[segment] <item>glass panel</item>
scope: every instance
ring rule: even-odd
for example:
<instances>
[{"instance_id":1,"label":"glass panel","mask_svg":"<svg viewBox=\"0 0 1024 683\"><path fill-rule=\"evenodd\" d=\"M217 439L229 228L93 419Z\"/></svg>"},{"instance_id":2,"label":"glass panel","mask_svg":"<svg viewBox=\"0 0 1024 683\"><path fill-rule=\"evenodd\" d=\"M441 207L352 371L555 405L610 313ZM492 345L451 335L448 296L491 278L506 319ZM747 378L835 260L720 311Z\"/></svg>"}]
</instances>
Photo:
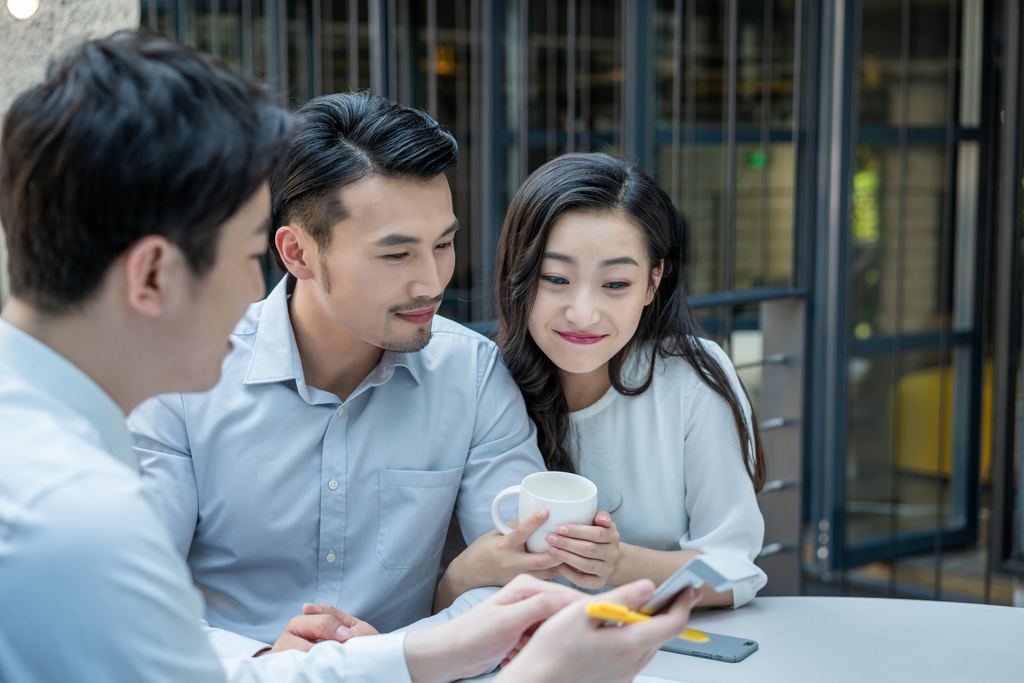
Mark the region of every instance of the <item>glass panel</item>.
<instances>
[{"instance_id":1,"label":"glass panel","mask_svg":"<svg viewBox=\"0 0 1024 683\"><path fill-rule=\"evenodd\" d=\"M770 146L767 150L755 145L738 145L737 151L736 234L735 257L735 289L744 289L761 286L788 286L790 277L792 260L793 157L791 144L784 143Z\"/></svg>"},{"instance_id":2,"label":"glass panel","mask_svg":"<svg viewBox=\"0 0 1024 683\"><path fill-rule=\"evenodd\" d=\"M953 363L941 363L938 350L901 354L898 364L889 356L871 358L853 357L848 364L849 398L846 486L847 542L853 544L868 539L906 531L934 529L937 523L945 527L952 521L951 490L963 486L954 476L953 444L957 442L955 431L957 403L970 387L957 384L957 366L968 361L967 354L957 354Z\"/></svg>"},{"instance_id":3,"label":"glass panel","mask_svg":"<svg viewBox=\"0 0 1024 683\"><path fill-rule=\"evenodd\" d=\"M951 287L951 276L941 277L941 249L945 148L939 145L912 146L907 151L904 227L900 235L899 149L894 146L860 145L857 151L857 163L851 195L851 312L855 338L864 339L874 335L937 329L942 322L949 323L948 311L940 311L941 287Z\"/></svg>"},{"instance_id":4,"label":"glass panel","mask_svg":"<svg viewBox=\"0 0 1024 683\"><path fill-rule=\"evenodd\" d=\"M903 97L901 91L901 53L903 21L903 0L863 0L862 26L869 27L862 31L862 56L860 66L860 119L861 123L898 125L902 118ZM907 103L909 126L939 126L945 123L947 94L950 0L912 0L910 4L909 63Z\"/></svg>"}]
</instances>

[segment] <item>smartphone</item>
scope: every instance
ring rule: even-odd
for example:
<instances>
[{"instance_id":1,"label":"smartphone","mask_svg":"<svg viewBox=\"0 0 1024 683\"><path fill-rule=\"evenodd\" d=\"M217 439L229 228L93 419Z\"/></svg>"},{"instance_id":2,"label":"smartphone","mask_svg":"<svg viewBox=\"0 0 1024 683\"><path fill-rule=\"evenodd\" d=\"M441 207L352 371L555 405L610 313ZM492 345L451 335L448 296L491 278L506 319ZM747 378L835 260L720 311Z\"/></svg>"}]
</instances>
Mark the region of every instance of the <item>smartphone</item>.
<instances>
[{"instance_id":1,"label":"smartphone","mask_svg":"<svg viewBox=\"0 0 1024 683\"><path fill-rule=\"evenodd\" d=\"M740 583L756 576L756 570L752 570L750 566L729 555L714 555L709 554L697 556L693 558L657 588L647 603L637 611L647 615L656 614L669 606L678 594L688 587L699 587L706 582L716 593L731 589L736 583Z\"/></svg>"},{"instance_id":2,"label":"smartphone","mask_svg":"<svg viewBox=\"0 0 1024 683\"><path fill-rule=\"evenodd\" d=\"M664 651L719 661L735 663L741 661L758 649L758 643L753 640L711 633L705 633L711 639L705 642L698 643L676 638L664 644L660 649Z\"/></svg>"}]
</instances>

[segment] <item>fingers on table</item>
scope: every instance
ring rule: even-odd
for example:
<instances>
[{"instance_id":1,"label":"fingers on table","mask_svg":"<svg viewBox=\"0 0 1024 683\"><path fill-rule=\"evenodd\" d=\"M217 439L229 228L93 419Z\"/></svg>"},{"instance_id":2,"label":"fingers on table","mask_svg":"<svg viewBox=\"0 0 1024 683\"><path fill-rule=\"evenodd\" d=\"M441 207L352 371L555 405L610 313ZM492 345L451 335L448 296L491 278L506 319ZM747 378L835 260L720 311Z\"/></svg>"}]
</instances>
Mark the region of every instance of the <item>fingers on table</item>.
<instances>
[{"instance_id":1,"label":"fingers on table","mask_svg":"<svg viewBox=\"0 0 1024 683\"><path fill-rule=\"evenodd\" d=\"M351 631L336 618L329 614L317 614L293 618L289 623L287 630L297 636L314 643L318 640L334 640L343 642L352 636Z\"/></svg>"},{"instance_id":2,"label":"fingers on table","mask_svg":"<svg viewBox=\"0 0 1024 683\"><path fill-rule=\"evenodd\" d=\"M314 605L316 604L306 604L302 607L305 615L324 614L332 616L338 620L343 625L349 628L354 628L358 625L359 620L332 605L326 604Z\"/></svg>"}]
</instances>

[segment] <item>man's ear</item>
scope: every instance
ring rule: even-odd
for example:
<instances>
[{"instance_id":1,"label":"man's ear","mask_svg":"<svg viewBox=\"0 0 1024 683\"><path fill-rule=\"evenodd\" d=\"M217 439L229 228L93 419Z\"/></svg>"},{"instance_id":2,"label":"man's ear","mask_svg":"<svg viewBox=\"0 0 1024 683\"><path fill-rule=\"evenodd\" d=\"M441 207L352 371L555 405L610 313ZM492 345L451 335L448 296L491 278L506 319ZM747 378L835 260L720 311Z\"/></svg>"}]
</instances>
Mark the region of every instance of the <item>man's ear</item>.
<instances>
[{"instance_id":1,"label":"man's ear","mask_svg":"<svg viewBox=\"0 0 1024 683\"><path fill-rule=\"evenodd\" d=\"M313 272L309 264L312 246L309 245L310 239L301 229L293 226L286 225L278 228L274 238L276 248L287 270L299 280L308 280L313 278Z\"/></svg>"},{"instance_id":2,"label":"man's ear","mask_svg":"<svg viewBox=\"0 0 1024 683\"><path fill-rule=\"evenodd\" d=\"M163 313L168 302L168 287L174 272L186 266L181 253L167 238L159 235L147 235L130 246L125 255L125 268L127 291L127 301L133 310L142 315L154 318L158 317Z\"/></svg>"},{"instance_id":3,"label":"man's ear","mask_svg":"<svg viewBox=\"0 0 1024 683\"><path fill-rule=\"evenodd\" d=\"M661 281L664 269L664 262L662 259L656 267L652 269L650 280L650 285L644 302L644 306L649 305L653 300Z\"/></svg>"}]
</instances>

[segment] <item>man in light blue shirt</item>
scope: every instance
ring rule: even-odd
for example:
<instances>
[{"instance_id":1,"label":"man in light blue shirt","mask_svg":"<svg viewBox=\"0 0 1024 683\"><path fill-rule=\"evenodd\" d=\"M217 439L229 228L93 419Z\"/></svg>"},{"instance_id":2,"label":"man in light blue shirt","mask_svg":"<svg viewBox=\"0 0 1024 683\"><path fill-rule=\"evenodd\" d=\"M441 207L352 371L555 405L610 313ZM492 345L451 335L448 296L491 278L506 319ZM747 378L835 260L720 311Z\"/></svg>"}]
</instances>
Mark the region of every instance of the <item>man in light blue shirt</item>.
<instances>
[{"instance_id":1,"label":"man in light blue shirt","mask_svg":"<svg viewBox=\"0 0 1024 683\"><path fill-rule=\"evenodd\" d=\"M501 681L565 681L581 669L573 653L590 654L601 680L618 680L639 670L658 645L684 626L690 603L677 605L674 615L623 629L604 629L586 614L578 593L523 576L463 614L414 632L339 640L340 618L330 610L293 619L278 644L292 650L225 662L222 670L200 627L202 600L160 519L160 511L140 480L123 415L152 395L169 391L203 391L215 385L230 347L229 333L252 300L264 294L258 257L264 249L271 196L266 182L288 139L288 117L216 61L157 36L124 32L82 46L50 69L44 82L18 97L7 115L0 141L0 214L10 249L12 299L2 310L0 334L0 682L13 683L64 681L202 682L278 680L427 683L480 673L506 655L515 659L497 678ZM621 591L615 598L636 607L653 592L649 581ZM529 643L516 655L524 633L549 617Z\"/></svg>"},{"instance_id":2,"label":"man in light blue shirt","mask_svg":"<svg viewBox=\"0 0 1024 683\"><path fill-rule=\"evenodd\" d=\"M488 566L461 567L456 560L444 581L450 597L480 585L502 585L522 571L550 579L559 559L526 553L522 543L541 520L527 519L517 534L505 538L493 530L489 505L499 491L544 468L521 394L500 360L496 344L462 326L434 315L454 268L453 239L458 227L445 174L458 160L455 139L427 115L364 92L319 97L300 109L286 167L274 186L275 254L289 273L264 301L253 305L234 332L221 383L208 393L163 395L144 404L128 419L146 479L161 503L171 534L205 597L209 624L224 631L216 640L223 655L251 654L267 646L304 603L330 604L386 633L431 614L444 542L453 511L466 540L491 548Z\"/></svg>"}]
</instances>

